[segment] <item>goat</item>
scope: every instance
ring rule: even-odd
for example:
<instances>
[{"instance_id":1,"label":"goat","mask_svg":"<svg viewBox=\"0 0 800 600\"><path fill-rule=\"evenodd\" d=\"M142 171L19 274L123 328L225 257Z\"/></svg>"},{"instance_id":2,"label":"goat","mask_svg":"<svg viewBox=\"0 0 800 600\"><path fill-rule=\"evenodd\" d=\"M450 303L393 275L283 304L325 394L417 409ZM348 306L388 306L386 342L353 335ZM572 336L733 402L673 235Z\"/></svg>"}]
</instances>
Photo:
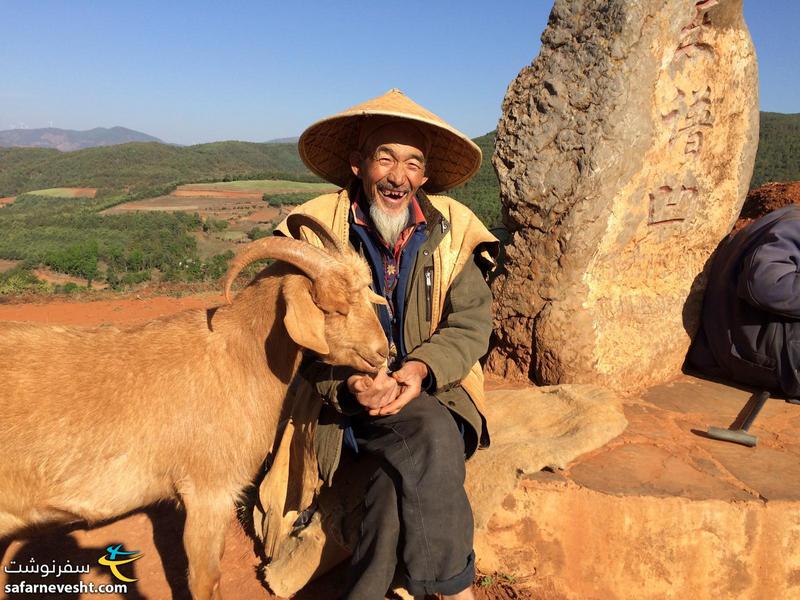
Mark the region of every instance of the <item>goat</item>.
<instances>
[{"instance_id":1,"label":"goat","mask_svg":"<svg viewBox=\"0 0 800 600\"><path fill-rule=\"evenodd\" d=\"M105 520L164 499L179 499L187 511L183 541L189 564L189 588L196 600L221 599L219 564L233 505L253 479L274 442L285 393L300 364L303 348L313 351L329 364L348 365L360 371L375 372L386 360L389 346L373 307L386 301L370 289L372 279L367 264L351 250L343 250L325 226L304 215L293 217L290 226L295 237L301 225L313 231L324 243L325 249L292 238L268 237L249 244L232 262L225 279L226 304L215 309L188 311L125 330L108 327L86 329L11 322L0 323L0 433L0 539L11 537L18 530L43 523ZM264 257L277 259L231 301L231 283L245 266Z\"/></svg>"}]
</instances>

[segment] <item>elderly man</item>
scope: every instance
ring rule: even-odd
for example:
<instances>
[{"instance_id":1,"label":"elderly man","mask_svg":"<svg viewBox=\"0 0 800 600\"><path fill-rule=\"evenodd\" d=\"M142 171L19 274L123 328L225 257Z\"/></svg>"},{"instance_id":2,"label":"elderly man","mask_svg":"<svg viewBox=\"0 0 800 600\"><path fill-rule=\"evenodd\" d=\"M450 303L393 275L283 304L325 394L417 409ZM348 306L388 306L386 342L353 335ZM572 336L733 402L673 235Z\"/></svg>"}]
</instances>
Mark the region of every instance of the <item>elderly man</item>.
<instances>
[{"instance_id":1,"label":"elderly man","mask_svg":"<svg viewBox=\"0 0 800 600\"><path fill-rule=\"evenodd\" d=\"M374 290L385 297L388 305L380 307L379 316L390 345L389 366L375 375L342 371L314 361L301 370L336 414L323 420L336 423L335 457L319 456L320 470L326 480L337 465L341 440L359 453L369 453L377 462L364 499L365 510L345 598L371 600L383 599L397 572L413 595L437 593L447 598L472 598L471 583L474 577L473 519L464 487L464 460L489 439L480 409L483 393L479 358L486 352L491 331L491 295L485 279L497 248L497 242L469 209L447 197L426 194L457 186L473 176L481 164L481 151L471 140L394 89L384 95L311 125L298 140L301 157L312 171L343 188L339 193L317 197L295 210L318 218L365 257L372 270ZM289 234L284 222L277 232Z\"/></svg>"}]
</instances>

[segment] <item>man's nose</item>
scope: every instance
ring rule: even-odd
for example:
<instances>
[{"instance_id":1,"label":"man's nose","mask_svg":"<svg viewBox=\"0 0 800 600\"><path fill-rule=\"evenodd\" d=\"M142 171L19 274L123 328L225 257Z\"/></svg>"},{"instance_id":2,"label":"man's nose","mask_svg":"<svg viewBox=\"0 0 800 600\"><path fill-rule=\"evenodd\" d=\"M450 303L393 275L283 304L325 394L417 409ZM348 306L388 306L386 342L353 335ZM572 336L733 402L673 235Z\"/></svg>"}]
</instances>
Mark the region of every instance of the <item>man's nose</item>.
<instances>
[{"instance_id":1,"label":"man's nose","mask_svg":"<svg viewBox=\"0 0 800 600\"><path fill-rule=\"evenodd\" d=\"M404 168L401 164L396 164L389 172L387 176L390 182L394 185L399 185L403 183L405 176Z\"/></svg>"}]
</instances>

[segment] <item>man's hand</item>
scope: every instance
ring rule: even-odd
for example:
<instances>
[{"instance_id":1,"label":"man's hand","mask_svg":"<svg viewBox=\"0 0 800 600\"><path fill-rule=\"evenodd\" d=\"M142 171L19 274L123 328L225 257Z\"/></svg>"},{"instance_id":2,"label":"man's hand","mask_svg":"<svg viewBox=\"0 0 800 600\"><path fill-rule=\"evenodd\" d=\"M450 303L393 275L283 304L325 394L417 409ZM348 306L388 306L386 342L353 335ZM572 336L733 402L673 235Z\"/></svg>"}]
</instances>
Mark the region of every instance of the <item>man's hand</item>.
<instances>
[{"instance_id":1,"label":"man's hand","mask_svg":"<svg viewBox=\"0 0 800 600\"><path fill-rule=\"evenodd\" d=\"M388 375L388 371L384 367L373 377L369 375L357 374L350 376L347 380L348 389L355 397L358 403L365 407L372 416L383 414L380 409L394 401L397 396L399 388L398 383L394 378Z\"/></svg>"},{"instance_id":2,"label":"man's hand","mask_svg":"<svg viewBox=\"0 0 800 600\"><path fill-rule=\"evenodd\" d=\"M420 395L422 382L428 374L428 368L426 364L420 361L412 361L405 362L402 367L390 375L400 386L399 393L393 400L379 408L376 414L381 416L394 414L398 412L408 403Z\"/></svg>"}]
</instances>

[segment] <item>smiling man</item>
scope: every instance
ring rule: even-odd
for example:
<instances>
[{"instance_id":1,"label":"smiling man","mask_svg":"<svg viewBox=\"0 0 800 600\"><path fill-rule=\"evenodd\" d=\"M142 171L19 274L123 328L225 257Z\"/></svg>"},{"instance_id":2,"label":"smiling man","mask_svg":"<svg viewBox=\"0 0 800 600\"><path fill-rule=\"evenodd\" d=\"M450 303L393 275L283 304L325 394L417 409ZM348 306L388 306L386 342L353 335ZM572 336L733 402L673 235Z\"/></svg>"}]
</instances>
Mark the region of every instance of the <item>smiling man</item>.
<instances>
[{"instance_id":1,"label":"smiling man","mask_svg":"<svg viewBox=\"0 0 800 600\"><path fill-rule=\"evenodd\" d=\"M364 516L352 561L346 599L382 600L396 575L413 595L440 594L445 598L471 599L474 568L472 512L464 489L465 461L481 444L488 445L488 435L482 414L483 380L478 359L486 352L491 331L491 294L484 278L493 266L498 243L469 209L448 197L427 194L452 188L470 179L480 166L481 151L470 139L395 89L383 95L311 125L299 139L300 154L307 166L325 179L343 187L340 192L313 199L295 210L315 216L365 257L372 270L374 290L386 298L388 306L379 306L379 316L390 345L389 367L374 375L333 369L320 361L308 362L301 371L330 408L317 427L317 456L322 477L329 482L338 464L342 445L371 457L375 465L364 499ZM284 221L277 232L289 235Z\"/></svg>"}]
</instances>

